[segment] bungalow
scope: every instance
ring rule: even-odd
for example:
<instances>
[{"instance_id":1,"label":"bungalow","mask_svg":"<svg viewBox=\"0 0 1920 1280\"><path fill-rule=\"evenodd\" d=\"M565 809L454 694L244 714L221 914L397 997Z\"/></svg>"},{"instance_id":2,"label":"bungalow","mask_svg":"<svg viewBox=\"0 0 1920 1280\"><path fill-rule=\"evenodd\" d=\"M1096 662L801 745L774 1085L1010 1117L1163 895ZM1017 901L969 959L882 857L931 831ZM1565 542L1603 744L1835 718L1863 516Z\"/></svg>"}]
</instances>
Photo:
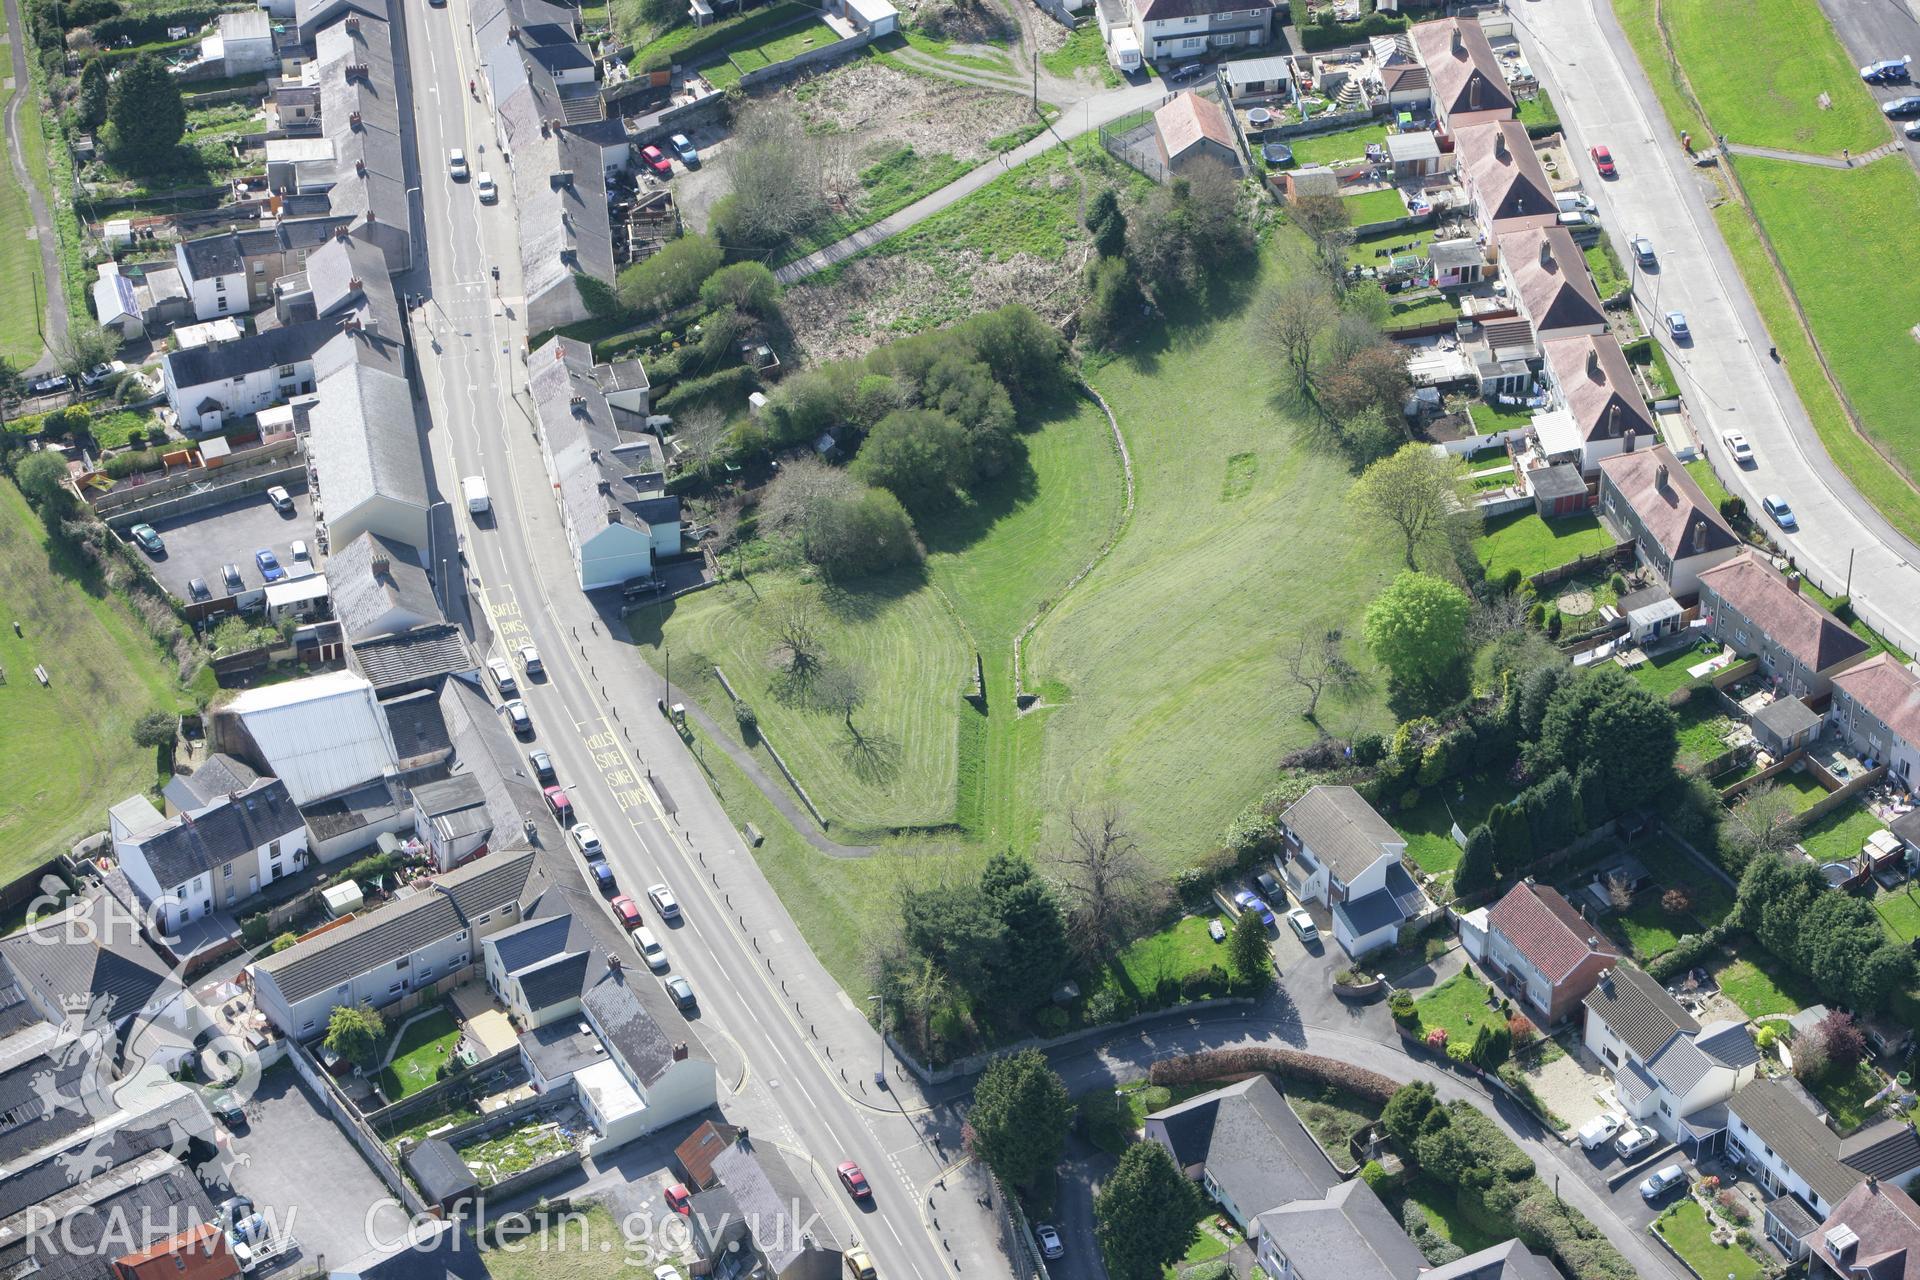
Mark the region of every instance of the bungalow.
<instances>
[{"instance_id":1,"label":"bungalow","mask_svg":"<svg viewBox=\"0 0 1920 1280\"><path fill-rule=\"evenodd\" d=\"M1210 50L1220 51L1270 44L1276 7L1272 0L1127 0L1131 26L1145 59L1158 62L1201 57Z\"/></svg>"},{"instance_id":2,"label":"bungalow","mask_svg":"<svg viewBox=\"0 0 1920 1280\"><path fill-rule=\"evenodd\" d=\"M1559 212L1546 174L1522 124L1511 120L1496 120L1459 129L1455 141L1455 168L1483 234L1489 238L1504 232L1541 229L1556 226Z\"/></svg>"},{"instance_id":3,"label":"bungalow","mask_svg":"<svg viewBox=\"0 0 1920 1280\"><path fill-rule=\"evenodd\" d=\"M1514 102L1499 64L1477 18L1459 17L1417 24L1410 30L1417 50L1429 76L1434 113L1443 130L1453 133L1472 125L1513 118Z\"/></svg>"},{"instance_id":4,"label":"bungalow","mask_svg":"<svg viewBox=\"0 0 1920 1280\"><path fill-rule=\"evenodd\" d=\"M1171 175L1188 172L1198 165L1211 160L1223 165L1231 172L1239 172L1240 160L1232 129L1220 104L1189 89L1157 109L1154 114L1156 143L1162 161Z\"/></svg>"},{"instance_id":5,"label":"bungalow","mask_svg":"<svg viewBox=\"0 0 1920 1280\"><path fill-rule=\"evenodd\" d=\"M1625 452L1600 460L1600 510L1622 539L1633 541L1639 561L1658 572L1677 598L1697 592L1701 573L1739 554L1740 541L1714 506L1664 445L1636 451L1630 441Z\"/></svg>"},{"instance_id":6,"label":"bungalow","mask_svg":"<svg viewBox=\"0 0 1920 1280\"><path fill-rule=\"evenodd\" d=\"M1845 1196L1819 1225L1811 1243L1810 1275L1839 1277L1849 1280L1920 1280L1920 1207L1900 1188L1870 1175Z\"/></svg>"},{"instance_id":7,"label":"bungalow","mask_svg":"<svg viewBox=\"0 0 1920 1280\"><path fill-rule=\"evenodd\" d=\"M1552 1263L1534 1253L1517 1239L1496 1245L1420 1273L1420 1280L1559 1280L1561 1274Z\"/></svg>"},{"instance_id":8,"label":"bungalow","mask_svg":"<svg viewBox=\"0 0 1920 1280\"><path fill-rule=\"evenodd\" d=\"M1920 678L1889 654L1883 652L1833 677L1829 720L1853 747L1870 760L1887 762L1890 775L1910 786L1920 773Z\"/></svg>"},{"instance_id":9,"label":"bungalow","mask_svg":"<svg viewBox=\"0 0 1920 1280\"><path fill-rule=\"evenodd\" d=\"M1549 430L1541 430L1541 444L1550 458L1576 449L1582 473L1595 472L1601 459L1624 451L1632 439L1658 439L1651 414L1636 387L1623 352L1611 333L1554 337L1542 343L1547 376L1566 412L1562 424L1571 423L1570 439L1549 439Z\"/></svg>"},{"instance_id":10,"label":"bungalow","mask_svg":"<svg viewBox=\"0 0 1920 1280\"><path fill-rule=\"evenodd\" d=\"M1528 881L1515 886L1487 913L1486 966L1518 991L1523 1004L1543 1026L1557 1023L1572 1013L1605 972L1620 963L1621 953L1557 891Z\"/></svg>"},{"instance_id":11,"label":"bungalow","mask_svg":"<svg viewBox=\"0 0 1920 1280\"><path fill-rule=\"evenodd\" d=\"M1331 909L1336 941L1355 958L1396 941L1401 924L1430 912L1431 905L1400 863L1407 843L1352 787L1316 785L1280 817L1287 846L1281 871L1298 900L1323 903Z\"/></svg>"},{"instance_id":12,"label":"bungalow","mask_svg":"<svg viewBox=\"0 0 1920 1280\"><path fill-rule=\"evenodd\" d=\"M1609 1067L1622 1109L1634 1120L1648 1123L1669 1140L1689 1146L1697 1157L1717 1143L1727 1124L1724 1103L1757 1072L1759 1052L1746 1025L1722 1021L1702 1026L1663 988L1640 969L1623 963L1604 975L1584 999L1584 1044Z\"/></svg>"},{"instance_id":13,"label":"bungalow","mask_svg":"<svg viewBox=\"0 0 1920 1280\"><path fill-rule=\"evenodd\" d=\"M1829 692L1833 676L1863 661L1870 647L1831 612L1802 592L1799 578L1788 579L1756 552L1746 550L1699 575L1701 617L1710 621L1710 633L1745 658L1758 657L1762 672L1786 693L1818 700Z\"/></svg>"},{"instance_id":14,"label":"bungalow","mask_svg":"<svg viewBox=\"0 0 1920 1280\"><path fill-rule=\"evenodd\" d=\"M1602 334L1609 327L1581 252L1564 229L1549 227L1503 233L1496 236L1501 275L1506 283L1509 297L1543 342L1551 338Z\"/></svg>"},{"instance_id":15,"label":"bungalow","mask_svg":"<svg viewBox=\"0 0 1920 1280\"><path fill-rule=\"evenodd\" d=\"M1763 1080L1742 1089L1728 1104L1727 1156L1744 1164L1775 1202L1768 1203L1765 1224L1768 1237L1793 1259L1807 1255L1809 1226L1824 1219L1869 1177L1896 1184L1920 1172L1920 1137L1910 1122L1884 1120L1843 1139L1824 1123L1817 1104L1799 1085L1783 1080Z\"/></svg>"},{"instance_id":16,"label":"bungalow","mask_svg":"<svg viewBox=\"0 0 1920 1280\"><path fill-rule=\"evenodd\" d=\"M1164 1147L1188 1177L1200 1181L1207 1193L1222 1206L1243 1232L1249 1231L1254 1217L1266 1209L1298 1200L1320 1200L1342 1179L1267 1076L1258 1075L1242 1082L1206 1093L1145 1117L1145 1138Z\"/></svg>"}]
</instances>

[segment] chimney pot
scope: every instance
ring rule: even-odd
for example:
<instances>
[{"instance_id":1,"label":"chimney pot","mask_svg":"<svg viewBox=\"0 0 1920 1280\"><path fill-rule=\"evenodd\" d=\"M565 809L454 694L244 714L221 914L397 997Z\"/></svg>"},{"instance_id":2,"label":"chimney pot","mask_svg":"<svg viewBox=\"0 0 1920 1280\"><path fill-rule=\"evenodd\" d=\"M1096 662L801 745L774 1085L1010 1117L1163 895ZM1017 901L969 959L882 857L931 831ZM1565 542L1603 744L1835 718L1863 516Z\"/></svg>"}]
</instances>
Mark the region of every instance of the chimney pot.
<instances>
[{"instance_id":1,"label":"chimney pot","mask_svg":"<svg viewBox=\"0 0 1920 1280\"><path fill-rule=\"evenodd\" d=\"M1596 380L1600 380L1602 376L1602 370L1597 345L1589 348L1587 360L1587 372L1589 377Z\"/></svg>"},{"instance_id":2,"label":"chimney pot","mask_svg":"<svg viewBox=\"0 0 1920 1280\"><path fill-rule=\"evenodd\" d=\"M349 278L348 287L349 291L358 292L362 290L363 286L363 281L359 276L354 276Z\"/></svg>"},{"instance_id":3,"label":"chimney pot","mask_svg":"<svg viewBox=\"0 0 1920 1280\"><path fill-rule=\"evenodd\" d=\"M1505 161L1511 157L1503 125L1496 125L1495 144L1495 154L1498 159Z\"/></svg>"},{"instance_id":4,"label":"chimney pot","mask_svg":"<svg viewBox=\"0 0 1920 1280\"><path fill-rule=\"evenodd\" d=\"M1554 265L1553 251L1550 239L1544 235L1540 245L1539 260L1541 267L1551 269Z\"/></svg>"},{"instance_id":5,"label":"chimney pot","mask_svg":"<svg viewBox=\"0 0 1920 1280\"><path fill-rule=\"evenodd\" d=\"M1463 29L1456 19L1452 29L1451 36L1452 51L1457 55L1461 55L1465 53Z\"/></svg>"},{"instance_id":6,"label":"chimney pot","mask_svg":"<svg viewBox=\"0 0 1920 1280\"><path fill-rule=\"evenodd\" d=\"M373 558L370 563L371 574L377 579L387 576L390 570L390 559L382 554Z\"/></svg>"},{"instance_id":7,"label":"chimney pot","mask_svg":"<svg viewBox=\"0 0 1920 1280\"><path fill-rule=\"evenodd\" d=\"M1664 490L1669 486L1669 473L1667 465L1663 462L1656 465L1655 482L1657 489Z\"/></svg>"},{"instance_id":8,"label":"chimney pot","mask_svg":"<svg viewBox=\"0 0 1920 1280\"><path fill-rule=\"evenodd\" d=\"M673 1061L682 1061L687 1060L689 1053L688 1045L684 1042L676 1042L673 1046L672 1051Z\"/></svg>"},{"instance_id":9,"label":"chimney pot","mask_svg":"<svg viewBox=\"0 0 1920 1280\"><path fill-rule=\"evenodd\" d=\"M1796 574L1787 580L1791 590L1796 594L1800 594L1802 587L1802 578Z\"/></svg>"}]
</instances>

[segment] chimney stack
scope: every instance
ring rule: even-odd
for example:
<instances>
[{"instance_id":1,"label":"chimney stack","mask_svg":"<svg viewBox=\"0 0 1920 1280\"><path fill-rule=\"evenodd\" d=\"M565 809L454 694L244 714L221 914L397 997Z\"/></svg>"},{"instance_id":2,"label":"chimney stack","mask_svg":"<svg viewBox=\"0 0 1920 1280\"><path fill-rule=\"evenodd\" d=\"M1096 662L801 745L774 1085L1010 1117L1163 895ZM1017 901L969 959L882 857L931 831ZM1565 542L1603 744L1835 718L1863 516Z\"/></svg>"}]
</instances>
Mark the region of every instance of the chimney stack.
<instances>
[{"instance_id":1,"label":"chimney stack","mask_svg":"<svg viewBox=\"0 0 1920 1280\"><path fill-rule=\"evenodd\" d=\"M687 1060L689 1053L688 1045L684 1042L675 1042L672 1048L672 1057L674 1061L682 1061Z\"/></svg>"},{"instance_id":2,"label":"chimney stack","mask_svg":"<svg viewBox=\"0 0 1920 1280\"><path fill-rule=\"evenodd\" d=\"M349 113L349 121L350 129L357 131L362 127L362 119L361 114L357 111Z\"/></svg>"},{"instance_id":3,"label":"chimney stack","mask_svg":"<svg viewBox=\"0 0 1920 1280\"><path fill-rule=\"evenodd\" d=\"M1495 124L1495 154L1498 159L1504 162L1510 159L1510 150L1508 146L1503 125Z\"/></svg>"},{"instance_id":4,"label":"chimney stack","mask_svg":"<svg viewBox=\"0 0 1920 1280\"><path fill-rule=\"evenodd\" d=\"M1451 46L1454 56L1464 56L1465 50L1463 30L1457 19L1453 25L1451 35Z\"/></svg>"},{"instance_id":5,"label":"chimney stack","mask_svg":"<svg viewBox=\"0 0 1920 1280\"><path fill-rule=\"evenodd\" d=\"M1607 436L1613 437L1619 434L1618 422L1619 418L1620 406L1616 403L1609 406Z\"/></svg>"},{"instance_id":6,"label":"chimney stack","mask_svg":"<svg viewBox=\"0 0 1920 1280\"><path fill-rule=\"evenodd\" d=\"M1790 588L1795 594L1799 594L1802 589L1802 578L1797 574L1788 578L1788 584Z\"/></svg>"},{"instance_id":7,"label":"chimney stack","mask_svg":"<svg viewBox=\"0 0 1920 1280\"><path fill-rule=\"evenodd\" d=\"M1657 489L1663 491L1668 488L1669 480L1669 471L1666 463L1662 462L1657 464L1655 472L1655 484Z\"/></svg>"},{"instance_id":8,"label":"chimney stack","mask_svg":"<svg viewBox=\"0 0 1920 1280\"><path fill-rule=\"evenodd\" d=\"M1543 233L1539 254L1539 261L1542 268L1552 269L1554 265L1554 257L1550 238Z\"/></svg>"},{"instance_id":9,"label":"chimney stack","mask_svg":"<svg viewBox=\"0 0 1920 1280\"><path fill-rule=\"evenodd\" d=\"M1636 443L1636 432L1630 428L1624 434L1624 452L1630 453L1634 451Z\"/></svg>"},{"instance_id":10,"label":"chimney stack","mask_svg":"<svg viewBox=\"0 0 1920 1280\"><path fill-rule=\"evenodd\" d=\"M1587 373L1590 378L1597 381L1602 379L1602 370L1597 346L1590 346L1587 358Z\"/></svg>"},{"instance_id":11,"label":"chimney stack","mask_svg":"<svg viewBox=\"0 0 1920 1280\"><path fill-rule=\"evenodd\" d=\"M1706 551L1707 535L1707 522L1703 518L1696 520L1693 527L1691 541L1692 550L1696 554Z\"/></svg>"},{"instance_id":12,"label":"chimney stack","mask_svg":"<svg viewBox=\"0 0 1920 1280\"><path fill-rule=\"evenodd\" d=\"M370 563L371 572L374 578L379 579L388 576L390 569L390 559L382 553L373 557Z\"/></svg>"}]
</instances>

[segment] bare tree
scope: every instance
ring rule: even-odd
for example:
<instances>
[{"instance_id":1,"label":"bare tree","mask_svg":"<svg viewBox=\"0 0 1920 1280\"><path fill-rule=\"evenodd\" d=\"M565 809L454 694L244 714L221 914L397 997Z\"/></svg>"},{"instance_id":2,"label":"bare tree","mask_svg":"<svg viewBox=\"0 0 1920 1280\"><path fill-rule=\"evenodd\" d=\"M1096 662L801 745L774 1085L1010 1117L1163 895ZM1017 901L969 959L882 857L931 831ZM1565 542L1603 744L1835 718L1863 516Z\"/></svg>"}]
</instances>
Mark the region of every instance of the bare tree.
<instances>
[{"instance_id":1,"label":"bare tree","mask_svg":"<svg viewBox=\"0 0 1920 1280\"><path fill-rule=\"evenodd\" d=\"M866 690L863 674L856 668L844 662L827 667L814 681L811 696L816 705L842 715L848 732L858 736L852 720L853 713L864 703Z\"/></svg>"},{"instance_id":2,"label":"bare tree","mask_svg":"<svg viewBox=\"0 0 1920 1280\"><path fill-rule=\"evenodd\" d=\"M1285 372L1287 389L1296 394L1308 394L1312 388L1318 345L1335 313L1334 301L1322 282L1308 276L1296 276L1269 294L1265 304L1266 324L1263 330L1264 340Z\"/></svg>"},{"instance_id":3,"label":"bare tree","mask_svg":"<svg viewBox=\"0 0 1920 1280\"><path fill-rule=\"evenodd\" d=\"M704 403L684 412L675 424L674 437L689 464L704 480L724 450L729 438L729 426L725 413L715 406Z\"/></svg>"},{"instance_id":4,"label":"bare tree","mask_svg":"<svg viewBox=\"0 0 1920 1280\"><path fill-rule=\"evenodd\" d=\"M813 456L782 464L779 476L769 488L760 508L760 527L771 532L803 536L809 515L824 501L855 498L862 492L862 485L841 468L833 467Z\"/></svg>"},{"instance_id":5,"label":"bare tree","mask_svg":"<svg viewBox=\"0 0 1920 1280\"><path fill-rule=\"evenodd\" d=\"M807 695L827 664L823 641L820 634L817 611L810 595L792 595L771 611L768 624L775 642L776 658L781 668L781 691L784 696L797 698Z\"/></svg>"},{"instance_id":6,"label":"bare tree","mask_svg":"<svg viewBox=\"0 0 1920 1280\"><path fill-rule=\"evenodd\" d=\"M1132 934L1137 923L1150 912L1156 888L1145 856L1115 807L1104 806L1092 812L1076 809L1070 814L1069 846L1053 859L1061 875L1061 886L1070 904L1070 924L1076 949L1090 962L1108 958Z\"/></svg>"},{"instance_id":7,"label":"bare tree","mask_svg":"<svg viewBox=\"0 0 1920 1280\"><path fill-rule=\"evenodd\" d=\"M1798 832L1798 820L1791 796L1770 782L1763 782L1744 791L1730 809L1724 829L1725 840L1742 856L1743 861L1766 854L1783 853L1796 843Z\"/></svg>"},{"instance_id":8,"label":"bare tree","mask_svg":"<svg viewBox=\"0 0 1920 1280\"><path fill-rule=\"evenodd\" d=\"M809 136L797 112L767 100L741 112L725 156L733 195L725 234L740 237L751 245L772 246L812 227L825 214L827 185L831 163L816 139Z\"/></svg>"},{"instance_id":9,"label":"bare tree","mask_svg":"<svg viewBox=\"0 0 1920 1280\"><path fill-rule=\"evenodd\" d=\"M1309 237L1319 258L1321 266L1336 286L1345 279L1347 248L1355 241L1348 207L1342 198L1331 195L1306 195L1294 197L1288 204L1289 216Z\"/></svg>"},{"instance_id":10,"label":"bare tree","mask_svg":"<svg viewBox=\"0 0 1920 1280\"><path fill-rule=\"evenodd\" d=\"M1636 896L1630 879L1623 874L1616 872L1606 876L1606 888L1609 900L1616 911L1627 912L1633 907Z\"/></svg>"},{"instance_id":11,"label":"bare tree","mask_svg":"<svg viewBox=\"0 0 1920 1280\"><path fill-rule=\"evenodd\" d=\"M1308 694L1309 701L1302 714L1304 719L1318 726L1317 706L1323 695L1344 696L1365 686L1365 677L1343 654L1343 632L1337 628L1310 629L1299 636L1286 658L1289 679Z\"/></svg>"}]
</instances>

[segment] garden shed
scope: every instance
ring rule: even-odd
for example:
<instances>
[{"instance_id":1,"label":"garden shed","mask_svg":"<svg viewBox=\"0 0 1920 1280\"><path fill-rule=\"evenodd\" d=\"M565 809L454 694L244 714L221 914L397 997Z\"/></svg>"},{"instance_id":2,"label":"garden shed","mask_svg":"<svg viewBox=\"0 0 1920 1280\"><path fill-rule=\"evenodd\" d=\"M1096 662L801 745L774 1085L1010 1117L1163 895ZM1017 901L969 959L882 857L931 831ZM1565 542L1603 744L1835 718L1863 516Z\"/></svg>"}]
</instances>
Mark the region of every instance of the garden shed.
<instances>
[{"instance_id":1,"label":"garden shed","mask_svg":"<svg viewBox=\"0 0 1920 1280\"><path fill-rule=\"evenodd\" d=\"M1527 472L1531 484L1536 511L1543 517L1581 515L1589 508L1590 500L1586 483L1577 466L1570 463L1559 463Z\"/></svg>"},{"instance_id":2,"label":"garden shed","mask_svg":"<svg viewBox=\"0 0 1920 1280\"><path fill-rule=\"evenodd\" d=\"M451 1214L478 1194L480 1182L456 1150L444 1138L428 1138L409 1151L404 1158L406 1169L419 1187L423 1197L429 1205Z\"/></svg>"},{"instance_id":3,"label":"garden shed","mask_svg":"<svg viewBox=\"0 0 1920 1280\"><path fill-rule=\"evenodd\" d=\"M1824 720L1797 697L1782 697L1776 699L1751 717L1751 725L1756 739L1762 747L1778 758L1812 742Z\"/></svg>"}]
</instances>

